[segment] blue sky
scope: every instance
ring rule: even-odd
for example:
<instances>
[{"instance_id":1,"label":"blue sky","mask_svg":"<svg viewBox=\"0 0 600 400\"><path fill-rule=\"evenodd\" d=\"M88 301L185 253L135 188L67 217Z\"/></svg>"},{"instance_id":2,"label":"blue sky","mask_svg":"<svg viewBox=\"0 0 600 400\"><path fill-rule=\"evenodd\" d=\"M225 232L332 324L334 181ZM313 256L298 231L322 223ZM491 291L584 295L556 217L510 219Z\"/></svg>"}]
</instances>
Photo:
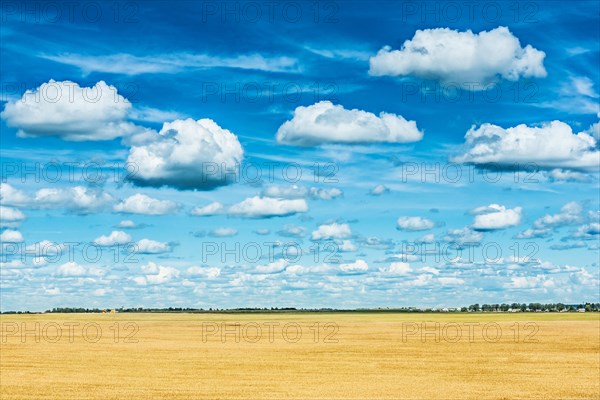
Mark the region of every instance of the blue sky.
<instances>
[{"instance_id":1,"label":"blue sky","mask_svg":"<svg viewBox=\"0 0 600 400\"><path fill-rule=\"evenodd\" d=\"M599 6L597 2L481 2L474 8L452 2L282 2L273 8L270 2L147 2L54 4L12 2L3 4L1 34L2 115L1 310L40 310L61 306L108 307L338 307L457 306L480 302L578 302L599 300L599 124Z\"/></svg>"}]
</instances>

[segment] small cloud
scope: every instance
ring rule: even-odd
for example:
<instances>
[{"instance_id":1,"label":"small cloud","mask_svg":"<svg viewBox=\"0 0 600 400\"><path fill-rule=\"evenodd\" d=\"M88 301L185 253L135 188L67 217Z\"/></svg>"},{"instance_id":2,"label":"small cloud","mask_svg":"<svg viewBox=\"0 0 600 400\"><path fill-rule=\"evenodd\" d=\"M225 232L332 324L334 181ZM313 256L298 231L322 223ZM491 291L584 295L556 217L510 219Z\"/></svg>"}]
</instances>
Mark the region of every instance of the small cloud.
<instances>
[{"instance_id":1,"label":"small cloud","mask_svg":"<svg viewBox=\"0 0 600 400\"><path fill-rule=\"evenodd\" d=\"M171 247L168 243L160 242L148 239L142 239L136 243L135 253L144 254L155 254L166 253L171 251Z\"/></svg>"},{"instance_id":2,"label":"small cloud","mask_svg":"<svg viewBox=\"0 0 600 400\"><path fill-rule=\"evenodd\" d=\"M306 234L306 228L292 224L285 224L282 230L278 231L278 234L285 237L290 237L301 238L305 236Z\"/></svg>"},{"instance_id":3,"label":"small cloud","mask_svg":"<svg viewBox=\"0 0 600 400\"><path fill-rule=\"evenodd\" d=\"M114 206L114 211L122 213L126 213L146 215L163 215L173 213L178 210L178 206L175 202L168 200L161 200L155 199L143 194L138 193L131 196Z\"/></svg>"},{"instance_id":4,"label":"small cloud","mask_svg":"<svg viewBox=\"0 0 600 400\"><path fill-rule=\"evenodd\" d=\"M212 229L214 230L210 231L209 235L213 237L231 237L235 236L239 233L236 229L232 228L228 228L220 227L221 228Z\"/></svg>"},{"instance_id":5,"label":"small cloud","mask_svg":"<svg viewBox=\"0 0 600 400\"><path fill-rule=\"evenodd\" d=\"M319 226L317 230L313 231L311 235L311 239L315 241L317 240L338 239L346 239L352 236L352 232L350 226L347 224L330 223L332 224L324 224Z\"/></svg>"},{"instance_id":6,"label":"small cloud","mask_svg":"<svg viewBox=\"0 0 600 400\"><path fill-rule=\"evenodd\" d=\"M308 205L304 199L299 199L289 200L285 199L255 196L255 197L248 198L241 202L230 207L228 211L229 215L247 218L261 218L282 217L300 213L308 212Z\"/></svg>"},{"instance_id":7,"label":"small cloud","mask_svg":"<svg viewBox=\"0 0 600 400\"><path fill-rule=\"evenodd\" d=\"M397 230L415 231L428 230L434 228L435 224L434 222L428 219L420 217L400 217L397 221Z\"/></svg>"},{"instance_id":8,"label":"small cloud","mask_svg":"<svg viewBox=\"0 0 600 400\"><path fill-rule=\"evenodd\" d=\"M103 235L95 239L94 244L101 246L114 246L129 243L133 240L130 235L122 231L113 231L107 236Z\"/></svg>"},{"instance_id":9,"label":"small cloud","mask_svg":"<svg viewBox=\"0 0 600 400\"><path fill-rule=\"evenodd\" d=\"M10 229L6 229L0 233L0 243L20 243L24 242L24 238L20 231Z\"/></svg>"},{"instance_id":10,"label":"small cloud","mask_svg":"<svg viewBox=\"0 0 600 400\"><path fill-rule=\"evenodd\" d=\"M392 262L388 267L380 269L380 272L385 275L398 276L402 276L410 274L412 270L409 263L403 262Z\"/></svg>"},{"instance_id":11,"label":"small cloud","mask_svg":"<svg viewBox=\"0 0 600 400\"><path fill-rule=\"evenodd\" d=\"M196 216L213 216L218 214L222 212L224 208L222 204L218 202L214 202L204 206L197 206L191 210L191 215Z\"/></svg>"},{"instance_id":12,"label":"small cloud","mask_svg":"<svg viewBox=\"0 0 600 400\"><path fill-rule=\"evenodd\" d=\"M385 186L381 184L378 184L370 190L369 194L373 196L379 196L384 194L389 193L390 189Z\"/></svg>"},{"instance_id":13,"label":"small cloud","mask_svg":"<svg viewBox=\"0 0 600 400\"><path fill-rule=\"evenodd\" d=\"M369 267L366 261L361 259L359 259L354 262L344 264L340 264L339 268L343 273L352 274L358 274L366 272L369 268Z\"/></svg>"},{"instance_id":14,"label":"small cloud","mask_svg":"<svg viewBox=\"0 0 600 400\"><path fill-rule=\"evenodd\" d=\"M479 231L487 231L504 229L518 225L521 221L521 207L517 207L513 209L508 209L504 206L496 204L490 204L492 205L477 208L471 211L475 218L472 228Z\"/></svg>"},{"instance_id":15,"label":"small cloud","mask_svg":"<svg viewBox=\"0 0 600 400\"><path fill-rule=\"evenodd\" d=\"M117 226L118 228L127 229L133 229L138 228L138 226L134 221L130 220L121 220Z\"/></svg>"},{"instance_id":16,"label":"small cloud","mask_svg":"<svg viewBox=\"0 0 600 400\"><path fill-rule=\"evenodd\" d=\"M337 188L328 188L324 189L320 188L313 188L315 187L311 188L310 187L309 196L314 199L326 200L330 200L334 199L343 195L343 191Z\"/></svg>"},{"instance_id":17,"label":"small cloud","mask_svg":"<svg viewBox=\"0 0 600 400\"><path fill-rule=\"evenodd\" d=\"M4 206L0 206L0 228L11 227L16 227L20 225L26 218L25 214L18 209Z\"/></svg>"}]
</instances>

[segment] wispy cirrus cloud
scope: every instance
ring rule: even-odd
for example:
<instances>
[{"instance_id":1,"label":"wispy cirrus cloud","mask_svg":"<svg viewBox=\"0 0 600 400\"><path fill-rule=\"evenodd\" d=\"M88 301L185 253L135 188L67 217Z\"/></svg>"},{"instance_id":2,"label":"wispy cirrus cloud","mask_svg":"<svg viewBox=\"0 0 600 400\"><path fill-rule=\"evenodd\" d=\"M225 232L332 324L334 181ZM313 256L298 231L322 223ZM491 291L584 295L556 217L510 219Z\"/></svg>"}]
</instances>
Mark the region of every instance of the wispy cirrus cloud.
<instances>
[{"instance_id":1,"label":"wispy cirrus cloud","mask_svg":"<svg viewBox=\"0 0 600 400\"><path fill-rule=\"evenodd\" d=\"M206 54L188 53L176 53L139 56L125 53L102 55L91 55L72 53L50 54L41 53L38 57L79 68L84 75L96 72L128 75L153 74L174 74L191 69L214 68L232 68L273 72L297 73L301 71L298 61L293 58L283 56L275 57L266 56L259 54L245 54L233 56L219 56Z\"/></svg>"}]
</instances>

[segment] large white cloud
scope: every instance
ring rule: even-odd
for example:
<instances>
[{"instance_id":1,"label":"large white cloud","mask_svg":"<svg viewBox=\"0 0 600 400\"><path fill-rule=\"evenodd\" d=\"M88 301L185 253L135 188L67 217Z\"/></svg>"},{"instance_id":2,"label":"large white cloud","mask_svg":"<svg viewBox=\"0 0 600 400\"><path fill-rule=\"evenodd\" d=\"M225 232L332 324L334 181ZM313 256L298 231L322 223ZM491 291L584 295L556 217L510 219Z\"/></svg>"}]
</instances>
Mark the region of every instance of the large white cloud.
<instances>
[{"instance_id":1,"label":"large white cloud","mask_svg":"<svg viewBox=\"0 0 600 400\"><path fill-rule=\"evenodd\" d=\"M138 141L131 147L127 161L136 166L136 171L129 177L132 181L141 186L170 186L182 189L209 189L235 181L239 172L239 166L243 157L243 150L236 135L226 129L222 128L211 119L201 119L196 121L192 119L186 119L165 123L158 134L152 133L144 136L142 140Z\"/></svg>"},{"instance_id":2,"label":"large white cloud","mask_svg":"<svg viewBox=\"0 0 600 400\"><path fill-rule=\"evenodd\" d=\"M415 121L409 121L399 115L382 112L378 116L372 113L356 109L349 110L340 105L335 105L328 101L322 101L309 106L300 106L295 109L293 118L280 126L277 132L276 138L279 143L300 146L315 146L326 143L339 143L346 144L375 142L398 143L416 142L422 139L424 133L418 129Z\"/></svg>"},{"instance_id":3,"label":"large white cloud","mask_svg":"<svg viewBox=\"0 0 600 400\"><path fill-rule=\"evenodd\" d=\"M127 198L114 206L114 211L123 213L127 213L147 215L162 215L175 212L178 208L178 204L170 200L161 200L155 199L143 194L138 193Z\"/></svg>"},{"instance_id":4,"label":"large white cloud","mask_svg":"<svg viewBox=\"0 0 600 400\"><path fill-rule=\"evenodd\" d=\"M521 213L522 209L520 206L513 209L509 209L502 205L494 204L489 205L489 206L477 208L471 212L476 216L472 227L473 229L482 231L503 229L518 225L521 220Z\"/></svg>"},{"instance_id":5,"label":"large white cloud","mask_svg":"<svg viewBox=\"0 0 600 400\"><path fill-rule=\"evenodd\" d=\"M470 30L463 32L446 28L417 30L411 40L406 40L400 50L393 50L387 45L370 59L370 74L376 76L405 76L412 75L422 78L469 85L477 83L478 87L470 86L475 89L480 89L486 84L500 77L514 82L521 77L545 77L547 73L543 64L545 53L528 45L523 48L518 39L505 27L499 27L493 30L474 33Z\"/></svg>"},{"instance_id":6,"label":"large white cloud","mask_svg":"<svg viewBox=\"0 0 600 400\"><path fill-rule=\"evenodd\" d=\"M308 211L308 205L304 199L287 199L264 197L255 196L244 200L241 202L230 207L228 211L229 215L251 218L260 218L279 217L291 215L298 213L303 213Z\"/></svg>"},{"instance_id":7,"label":"large white cloud","mask_svg":"<svg viewBox=\"0 0 600 400\"><path fill-rule=\"evenodd\" d=\"M566 168L597 171L600 166L600 153L597 141L589 134L585 132L574 134L570 126L560 121L553 121L537 127L531 127L524 124L506 129L496 125L485 123L478 128L474 126L465 134L466 144L466 152L462 155L454 158L453 161L485 166L494 165L498 167L513 168L530 168L534 166L541 169Z\"/></svg>"},{"instance_id":8,"label":"large white cloud","mask_svg":"<svg viewBox=\"0 0 600 400\"><path fill-rule=\"evenodd\" d=\"M108 140L142 131L143 129L127 121L127 116L133 106L129 101L117 93L117 89L101 81L92 87L81 87L76 83L69 81L58 82L52 80L33 90L29 90L24 93L21 99L7 103L1 115L8 125L18 129L18 137L33 137L56 136L66 140L75 141Z\"/></svg>"}]
</instances>

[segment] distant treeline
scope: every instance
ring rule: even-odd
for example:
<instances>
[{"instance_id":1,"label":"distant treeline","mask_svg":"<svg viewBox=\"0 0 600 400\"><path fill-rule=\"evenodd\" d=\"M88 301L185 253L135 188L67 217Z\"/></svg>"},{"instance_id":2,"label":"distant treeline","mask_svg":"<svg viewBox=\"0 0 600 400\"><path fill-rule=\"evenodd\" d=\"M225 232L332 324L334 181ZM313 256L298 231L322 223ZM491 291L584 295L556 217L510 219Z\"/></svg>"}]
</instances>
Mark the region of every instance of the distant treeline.
<instances>
[{"instance_id":1,"label":"distant treeline","mask_svg":"<svg viewBox=\"0 0 600 400\"><path fill-rule=\"evenodd\" d=\"M330 308L311 309L288 307L280 308L276 307L266 308L238 308L228 309L210 308L206 309L200 308L182 308L178 307L160 308L129 308L107 309L72 307L60 307L45 311L45 313L100 313L105 312L134 313L255 313L313 312L390 312L413 313L459 312L575 312L579 311L594 312L600 311L600 303L584 303L574 304L552 303L543 304L539 303L520 303L484 304L480 305L476 303L467 307L455 308L421 308L413 307L391 308L338 309ZM33 314L28 311L8 311L1 314Z\"/></svg>"},{"instance_id":2,"label":"distant treeline","mask_svg":"<svg viewBox=\"0 0 600 400\"><path fill-rule=\"evenodd\" d=\"M508 312L512 311L531 312L536 312L540 311L546 312L576 311L583 310L589 312L600 311L600 303L586 303L574 304L552 303L543 304L541 303L531 303L527 304L523 303L513 303L509 304L504 303L500 304L481 304L483 305L475 304L461 308L461 311L466 312Z\"/></svg>"}]
</instances>

